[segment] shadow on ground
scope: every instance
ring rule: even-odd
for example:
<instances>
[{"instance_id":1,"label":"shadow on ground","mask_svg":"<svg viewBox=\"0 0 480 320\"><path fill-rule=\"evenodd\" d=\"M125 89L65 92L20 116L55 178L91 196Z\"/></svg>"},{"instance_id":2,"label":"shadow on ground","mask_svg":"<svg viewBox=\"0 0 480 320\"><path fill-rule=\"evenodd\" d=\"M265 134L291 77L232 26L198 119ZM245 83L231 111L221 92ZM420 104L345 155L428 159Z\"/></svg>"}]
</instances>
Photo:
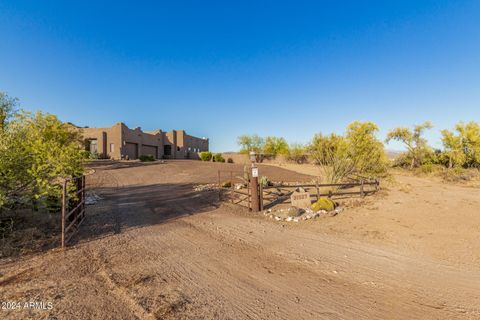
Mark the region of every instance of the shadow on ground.
<instances>
[{"instance_id":1,"label":"shadow on ground","mask_svg":"<svg viewBox=\"0 0 480 320\"><path fill-rule=\"evenodd\" d=\"M72 238L71 245L79 242L90 241L126 231L133 228L138 228L161 224L182 217L214 210L220 206L218 191L212 191L195 192L192 184L155 184L142 186L129 186L117 188L98 188L94 191L102 198L97 204L87 207L87 216L80 229L79 233Z\"/></svg>"}]
</instances>

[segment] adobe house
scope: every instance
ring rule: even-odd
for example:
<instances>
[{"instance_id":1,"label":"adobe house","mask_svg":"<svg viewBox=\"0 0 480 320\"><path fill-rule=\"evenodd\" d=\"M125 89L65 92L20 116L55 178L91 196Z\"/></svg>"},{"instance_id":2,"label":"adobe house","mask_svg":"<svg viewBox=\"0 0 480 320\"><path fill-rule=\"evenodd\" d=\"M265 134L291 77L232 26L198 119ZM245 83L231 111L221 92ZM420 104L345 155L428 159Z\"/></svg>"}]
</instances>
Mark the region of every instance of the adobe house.
<instances>
[{"instance_id":1,"label":"adobe house","mask_svg":"<svg viewBox=\"0 0 480 320\"><path fill-rule=\"evenodd\" d=\"M100 158L121 159L136 159L141 155L152 155L157 159L198 159L198 152L209 151L209 140L205 138L200 138L188 135L184 130L173 130L169 132L164 132L160 129L152 131L143 131L138 127L134 129L130 129L124 123L120 122L109 128L80 128L85 142L85 149L93 153L98 153Z\"/></svg>"}]
</instances>

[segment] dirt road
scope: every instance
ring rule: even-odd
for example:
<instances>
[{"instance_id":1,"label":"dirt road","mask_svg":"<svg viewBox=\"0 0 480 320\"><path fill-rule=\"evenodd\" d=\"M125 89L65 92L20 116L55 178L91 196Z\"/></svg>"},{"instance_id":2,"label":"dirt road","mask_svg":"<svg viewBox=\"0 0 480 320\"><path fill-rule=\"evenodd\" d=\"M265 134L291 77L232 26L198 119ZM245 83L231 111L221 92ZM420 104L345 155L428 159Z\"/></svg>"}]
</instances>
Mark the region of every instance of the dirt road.
<instances>
[{"instance_id":1,"label":"dirt road","mask_svg":"<svg viewBox=\"0 0 480 320\"><path fill-rule=\"evenodd\" d=\"M428 236L428 232L442 232L448 226L443 212L434 222L424 208L446 206L448 199L439 199L434 189L444 187L428 183L433 187L416 190L413 186L424 180L402 180L387 193L356 209L350 209L338 216L300 224L278 223L218 201L218 195L213 192L194 192L191 185L216 181L218 168L241 172L241 166L186 161L146 164L103 163L96 166L97 171L89 180L104 199L89 210L89 215L74 247L64 252L50 252L1 264L0 301L35 301L52 302L53 310L22 309L2 311L2 318L11 319L36 318L49 319L480 319L480 269L478 265L478 215L479 191L475 189L463 194L462 202L468 203L463 212L470 220L461 224L455 232ZM274 180L309 180L308 176L272 167L261 167L260 171ZM408 200L422 202L421 212L414 212ZM444 239L443 254L433 239ZM410 235L407 246L400 245L401 239ZM398 224L410 223L408 232L403 230ZM423 219L431 219L431 228L426 228ZM414 191L396 192L409 186Z\"/></svg>"}]
</instances>

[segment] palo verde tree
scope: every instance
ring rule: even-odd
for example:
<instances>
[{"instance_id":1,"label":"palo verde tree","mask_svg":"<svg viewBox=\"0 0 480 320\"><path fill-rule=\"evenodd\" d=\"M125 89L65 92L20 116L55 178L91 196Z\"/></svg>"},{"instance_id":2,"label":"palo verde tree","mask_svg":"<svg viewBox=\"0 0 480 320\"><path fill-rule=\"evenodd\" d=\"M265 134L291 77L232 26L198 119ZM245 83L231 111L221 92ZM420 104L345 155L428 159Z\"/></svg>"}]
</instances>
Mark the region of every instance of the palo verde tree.
<instances>
[{"instance_id":1,"label":"palo verde tree","mask_svg":"<svg viewBox=\"0 0 480 320\"><path fill-rule=\"evenodd\" d=\"M449 167L461 166L466 167L476 167L480 166L480 125L475 122L470 122L466 124L460 122L455 127L455 132L448 130L442 130L442 142L444 147L445 153L449 160Z\"/></svg>"},{"instance_id":2,"label":"palo verde tree","mask_svg":"<svg viewBox=\"0 0 480 320\"><path fill-rule=\"evenodd\" d=\"M354 162L355 170L358 174L367 176L378 175L385 173L387 169L387 159L383 144L376 136L379 130L378 126L372 122L364 122L356 121L348 125L345 136L349 146L349 156L352 160Z\"/></svg>"},{"instance_id":3,"label":"palo verde tree","mask_svg":"<svg viewBox=\"0 0 480 320\"><path fill-rule=\"evenodd\" d=\"M255 134L256 135L243 135L238 137L237 139L237 143L241 148L240 152L243 153L249 153L250 151L254 151L258 154L259 154L263 151L264 145L264 139L259 136Z\"/></svg>"},{"instance_id":4,"label":"palo verde tree","mask_svg":"<svg viewBox=\"0 0 480 320\"><path fill-rule=\"evenodd\" d=\"M291 161L295 162L296 163L303 163L306 159L306 148L303 144L297 143L293 143L288 146L288 154L287 158Z\"/></svg>"},{"instance_id":5,"label":"palo verde tree","mask_svg":"<svg viewBox=\"0 0 480 320\"><path fill-rule=\"evenodd\" d=\"M413 126L413 130L408 128L402 127L394 128L387 134L386 143L389 143L392 139L403 143L407 149L407 156L410 161L410 168L412 169L422 164L422 162L425 157L432 149L428 146L427 140L422 136L426 129L431 129L433 126L430 121L427 121L422 124Z\"/></svg>"},{"instance_id":6,"label":"palo verde tree","mask_svg":"<svg viewBox=\"0 0 480 320\"><path fill-rule=\"evenodd\" d=\"M60 193L59 183L62 179L81 174L83 170L84 153L82 149L80 132L69 125L61 122L53 115L41 113L32 114L25 112L20 112L13 117L7 118L8 123L0 133L0 208L7 205L27 203L31 200L42 200L49 196L57 197Z\"/></svg>"},{"instance_id":7,"label":"palo verde tree","mask_svg":"<svg viewBox=\"0 0 480 320\"><path fill-rule=\"evenodd\" d=\"M347 140L342 136L333 133L325 136L320 133L315 135L308 147L308 151L315 164L319 165L322 172L322 176L327 183L338 183L350 175L354 174L355 168L354 164L348 153L349 148Z\"/></svg>"},{"instance_id":8,"label":"palo verde tree","mask_svg":"<svg viewBox=\"0 0 480 320\"><path fill-rule=\"evenodd\" d=\"M315 163L321 166L325 180L330 183L337 183L343 181L346 177L362 176L371 177L380 175L385 173L387 168L386 164L387 162L383 145L376 135L378 128L373 122L361 122L357 121L350 124L347 128L345 135L331 134L327 136L320 134L315 135L308 148L309 153Z\"/></svg>"},{"instance_id":9,"label":"palo verde tree","mask_svg":"<svg viewBox=\"0 0 480 320\"><path fill-rule=\"evenodd\" d=\"M268 156L287 155L288 155L289 149L288 143L286 141L283 137L279 137L269 136L265 139L263 150L264 154Z\"/></svg>"}]
</instances>

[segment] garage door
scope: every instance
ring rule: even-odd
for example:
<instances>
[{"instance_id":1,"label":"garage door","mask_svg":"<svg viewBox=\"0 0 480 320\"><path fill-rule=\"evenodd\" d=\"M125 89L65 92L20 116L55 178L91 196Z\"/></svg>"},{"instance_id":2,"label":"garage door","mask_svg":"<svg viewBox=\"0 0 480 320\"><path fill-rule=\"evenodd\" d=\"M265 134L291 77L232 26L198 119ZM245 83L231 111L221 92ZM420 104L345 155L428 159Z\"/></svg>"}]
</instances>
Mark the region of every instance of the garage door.
<instances>
[{"instance_id":1,"label":"garage door","mask_svg":"<svg viewBox=\"0 0 480 320\"><path fill-rule=\"evenodd\" d=\"M155 157L153 158L157 158L157 147L155 146L146 145L142 145L142 151L141 149L142 155L151 155Z\"/></svg>"},{"instance_id":2,"label":"garage door","mask_svg":"<svg viewBox=\"0 0 480 320\"><path fill-rule=\"evenodd\" d=\"M128 141L125 145L125 154L130 160L138 158L137 145L136 143L128 143Z\"/></svg>"}]
</instances>

